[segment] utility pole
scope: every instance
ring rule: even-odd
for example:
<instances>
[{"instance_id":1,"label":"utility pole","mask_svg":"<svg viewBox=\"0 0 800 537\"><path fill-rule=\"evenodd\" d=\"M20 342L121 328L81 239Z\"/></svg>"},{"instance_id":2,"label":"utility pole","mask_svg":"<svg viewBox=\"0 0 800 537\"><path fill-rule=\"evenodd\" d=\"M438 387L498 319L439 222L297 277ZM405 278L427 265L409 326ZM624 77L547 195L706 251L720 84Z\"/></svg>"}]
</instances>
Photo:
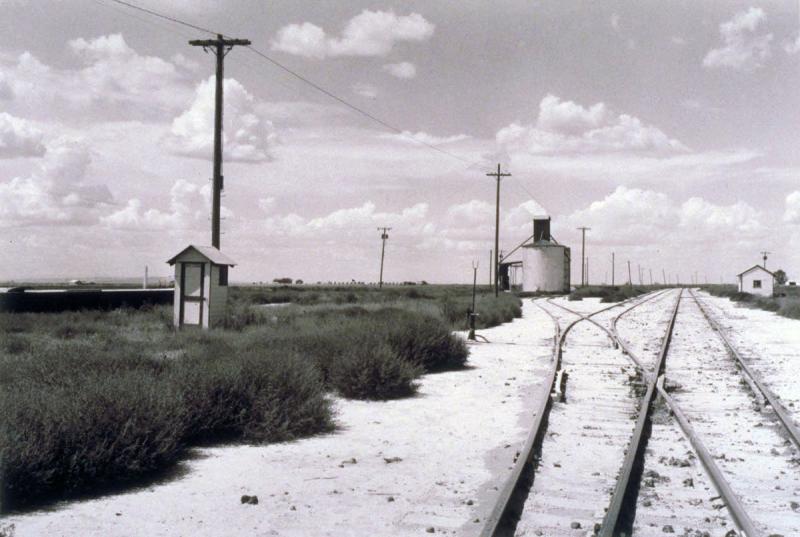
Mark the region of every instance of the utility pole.
<instances>
[{"instance_id":1,"label":"utility pole","mask_svg":"<svg viewBox=\"0 0 800 537\"><path fill-rule=\"evenodd\" d=\"M772 253L767 251L764 251L760 252L763 257L763 268L767 269L766 268L768 256L768 255Z\"/></svg>"},{"instance_id":2,"label":"utility pole","mask_svg":"<svg viewBox=\"0 0 800 537\"><path fill-rule=\"evenodd\" d=\"M652 269L649 269L650 280L650 284L652 287L653 283L653 280Z\"/></svg>"},{"instance_id":3,"label":"utility pole","mask_svg":"<svg viewBox=\"0 0 800 537\"><path fill-rule=\"evenodd\" d=\"M494 250L490 249L489 256L489 261L488 265L489 273L489 284L491 290L492 284L492 269L493 251Z\"/></svg>"},{"instance_id":4,"label":"utility pole","mask_svg":"<svg viewBox=\"0 0 800 537\"><path fill-rule=\"evenodd\" d=\"M192 40L188 42L192 46L201 46L207 53L209 49L216 55L216 71L215 110L213 166L212 212L212 246L218 249L220 248L220 202L221 192L223 188L222 161L223 96L224 57L235 45L248 46L252 43L246 39L226 39L219 33L216 39L202 40Z\"/></svg>"},{"instance_id":5,"label":"utility pole","mask_svg":"<svg viewBox=\"0 0 800 537\"><path fill-rule=\"evenodd\" d=\"M669 283L667 280L665 271L662 267L662 278L664 285L668 285Z\"/></svg>"},{"instance_id":6,"label":"utility pole","mask_svg":"<svg viewBox=\"0 0 800 537\"><path fill-rule=\"evenodd\" d=\"M495 296L498 297L498 279L499 257L499 212L500 190L500 183L501 177L510 177L511 173L501 173L501 165L498 163L496 172L490 172L485 175L496 178L496 208L495 245L494 250L495 254L494 259L494 288Z\"/></svg>"},{"instance_id":7,"label":"utility pole","mask_svg":"<svg viewBox=\"0 0 800 537\"><path fill-rule=\"evenodd\" d=\"M585 264L586 274L586 279L585 283L588 287L589 283L589 259L587 256Z\"/></svg>"},{"instance_id":8,"label":"utility pole","mask_svg":"<svg viewBox=\"0 0 800 537\"><path fill-rule=\"evenodd\" d=\"M632 285L631 268L630 260L627 261L628 273L628 285Z\"/></svg>"},{"instance_id":9,"label":"utility pole","mask_svg":"<svg viewBox=\"0 0 800 537\"><path fill-rule=\"evenodd\" d=\"M384 265L385 245L386 241L389 237L388 236L388 231L392 229L391 227L379 227L377 231L381 231L382 246L381 253L380 275L379 278L379 288L382 288L383 282L383 269Z\"/></svg>"},{"instance_id":10,"label":"utility pole","mask_svg":"<svg viewBox=\"0 0 800 537\"><path fill-rule=\"evenodd\" d=\"M585 272L585 231L592 229L584 226L576 228L582 232L582 263L581 282L581 286L584 286L586 281Z\"/></svg>"},{"instance_id":11,"label":"utility pole","mask_svg":"<svg viewBox=\"0 0 800 537\"><path fill-rule=\"evenodd\" d=\"M615 284L615 254L616 253L612 252L612 262L611 281L611 285L614 286Z\"/></svg>"}]
</instances>

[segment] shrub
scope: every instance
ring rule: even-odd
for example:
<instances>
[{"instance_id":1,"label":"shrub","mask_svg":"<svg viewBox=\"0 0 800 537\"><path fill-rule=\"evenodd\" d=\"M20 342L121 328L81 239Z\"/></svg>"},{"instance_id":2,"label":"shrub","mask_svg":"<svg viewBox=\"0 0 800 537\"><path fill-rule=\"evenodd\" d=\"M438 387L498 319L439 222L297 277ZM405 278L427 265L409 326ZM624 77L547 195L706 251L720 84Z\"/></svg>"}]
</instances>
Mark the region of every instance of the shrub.
<instances>
[{"instance_id":1,"label":"shrub","mask_svg":"<svg viewBox=\"0 0 800 537\"><path fill-rule=\"evenodd\" d=\"M405 314L396 322L391 323L387 341L393 351L410 363L419 366L425 371L429 372L460 368L464 366L468 357L468 350L463 340L451 334L448 328L440 321L434 318L425 316L416 316Z\"/></svg>"},{"instance_id":2,"label":"shrub","mask_svg":"<svg viewBox=\"0 0 800 537\"><path fill-rule=\"evenodd\" d=\"M182 394L186 425L186 439L194 441L205 441L229 438L263 441L280 441L332 429L332 416L320 376L313 365L292 354L260 355L251 351L244 354L220 358L213 355L188 356L176 365L172 378Z\"/></svg>"},{"instance_id":3,"label":"shrub","mask_svg":"<svg viewBox=\"0 0 800 537\"><path fill-rule=\"evenodd\" d=\"M0 473L3 477L3 510L57 495L72 494L87 489L136 479L176 460L182 450L183 422L180 393L167 383L140 371L126 371L110 376L102 373L92 372L64 381L58 386L27 382L6 386L0 395L3 416L0 420Z\"/></svg>"},{"instance_id":4,"label":"shrub","mask_svg":"<svg viewBox=\"0 0 800 537\"><path fill-rule=\"evenodd\" d=\"M408 396L416 392L417 386L414 381L421 374L421 369L400 356L386 344L358 344L350 347L347 352L340 356L331 372L331 383L344 397L363 399L385 399Z\"/></svg>"},{"instance_id":5,"label":"shrub","mask_svg":"<svg viewBox=\"0 0 800 537\"><path fill-rule=\"evenodd\" d=\"M800 319L800 300L788 300L780 307L779 314L786 317L794 319Z\"/></svg>"}]
</instances>

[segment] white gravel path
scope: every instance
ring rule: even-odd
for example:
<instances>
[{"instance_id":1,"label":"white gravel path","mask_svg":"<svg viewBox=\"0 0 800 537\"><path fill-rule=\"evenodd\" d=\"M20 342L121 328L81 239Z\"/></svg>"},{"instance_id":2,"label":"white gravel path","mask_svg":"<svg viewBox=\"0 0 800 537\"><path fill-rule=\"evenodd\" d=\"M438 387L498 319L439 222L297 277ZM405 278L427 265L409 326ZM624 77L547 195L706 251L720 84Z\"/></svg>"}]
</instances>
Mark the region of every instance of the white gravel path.
<instances>
[{"instance_id":1,"label":"white gravel path","mask_svg":"<svg viewBox=\"0 0 800 537\"><path fill-rule=\"evenodd\" d=\"M49 536L129 537L134 535L159 536L343 536L424 535L432 527L436 533L474 535L488 513L533 419L529 410L540 393L540 382L550 362L553 328L550 318L526 299L523 319L492 329L478 331L492 342L471 345L470 369L424 376L418 397L386 402L336 400L338 431L329 435L267 446L226 446L194 450L198 457L186 462L184 477L126 493L60 504L53 509L6 517L3 523L16 525L16 537ZM239 499L243 494L258 495L258 505L242 505Z\"/></svg>"}]
</instances>

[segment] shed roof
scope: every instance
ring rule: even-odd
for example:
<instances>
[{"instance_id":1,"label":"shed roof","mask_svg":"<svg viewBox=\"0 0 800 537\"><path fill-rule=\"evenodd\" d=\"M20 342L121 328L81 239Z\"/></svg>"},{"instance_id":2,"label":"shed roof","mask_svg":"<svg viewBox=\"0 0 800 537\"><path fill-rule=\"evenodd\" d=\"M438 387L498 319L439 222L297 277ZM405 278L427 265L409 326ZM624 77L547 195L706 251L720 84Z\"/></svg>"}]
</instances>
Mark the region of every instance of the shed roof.
<instances>
[{"instance_id":1,"label":"shed roof","mask_svg":"<svg viewBox=\"0 0 800 537\"><path fill-rule=\"evenodd\" d=\"M737 277L740 277L747 273L748 273L754 270L760 270L765 272L774 277L774 274L762 266L757 264L750 268L738 274Z\"/></svg>"},{"instance_id":2,"label":"shed roof","mask_svg":"<svg viewBox=\"0 0 800 537\"><path fill-rule=\"evenodd\" d=\"M173 265L179 258L190 250L194 250L214 264L220 265L235 266L236 264L233 260L224 254L218 249L212 246L206 246L190 245L167 261L168 264Z\"/></svg>"}]
</instances>

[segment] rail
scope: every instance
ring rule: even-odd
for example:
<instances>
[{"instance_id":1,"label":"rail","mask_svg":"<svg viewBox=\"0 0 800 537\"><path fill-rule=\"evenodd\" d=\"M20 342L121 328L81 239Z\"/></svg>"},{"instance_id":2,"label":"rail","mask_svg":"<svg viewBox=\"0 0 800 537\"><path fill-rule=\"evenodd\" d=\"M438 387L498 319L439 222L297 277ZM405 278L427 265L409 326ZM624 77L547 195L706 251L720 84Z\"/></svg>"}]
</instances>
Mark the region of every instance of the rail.
<instances>
[{"instance_id":1,"label":"rail","mask_svg":"<svg viewBox=\"0 0 800 537\"><path fill-rule=\"evenodd\" d=\"M763 396L772 408L787 433L797 448L800 449L800 432L794 422L785 409L775 394L765 386L761 379L744 360L739 352L730 341L719 324L708 312L704 304L697 297L691 289L690 294L713 329L720 337L729 353L736 361L749 378L748 383L755 394Z\"/></svg>"},{"instance_id":2,"label":"rail","mask_svg":"<svg viewBox=\"0 0 800 537\"><path fill-rule=\"evenodd\" d=\"M629 530L633 522L632 517L626 517L627 512L623 508L627 505L634 504L638 495L638 479L631 480L631 477L639 474L634 470L643 468L643 461L651 424L650 419L656 392L656 377L651 377L646 369L630 350L626 348L617 334L616 325L618 319L646 301L642 301L625 310L612 321L613 332L624 353L630 357L639 368L647 382L647 389L639 407L639 413L615 488L599 532L598 537L611 537L622 534L623 529ZM665 335L663 339L657 360L656 375L663 369L682 295L681 289L675 303Z\"/></svg>"},{"instance_id":3,"label":"rail","mask_svg":"<svg viewBox=\"0 0 800 537\"><path fill-rule=\"evenodd\" d=\"M544 389L546 397L540 397L536 412L536 418L509 476L499 493L498 498L492 510L484 520L484 524L479 535L483 537L494 537L498 535L510 518L518 500L525 501L520 495L526 495L528 491L522 487L524 473L540 451L552 403L552 396L561 366L563 352L562 348L567 335L574 325L582 321L589 320L594 316L641 297L636 297L612 305L587 315L574 312L570 312L580 316L568 324L562 332L558 321L554 315L535 301L533 302L550 317L556 329L552 354L552 366L547 376Z\"/></svg>"}]
</instances>

